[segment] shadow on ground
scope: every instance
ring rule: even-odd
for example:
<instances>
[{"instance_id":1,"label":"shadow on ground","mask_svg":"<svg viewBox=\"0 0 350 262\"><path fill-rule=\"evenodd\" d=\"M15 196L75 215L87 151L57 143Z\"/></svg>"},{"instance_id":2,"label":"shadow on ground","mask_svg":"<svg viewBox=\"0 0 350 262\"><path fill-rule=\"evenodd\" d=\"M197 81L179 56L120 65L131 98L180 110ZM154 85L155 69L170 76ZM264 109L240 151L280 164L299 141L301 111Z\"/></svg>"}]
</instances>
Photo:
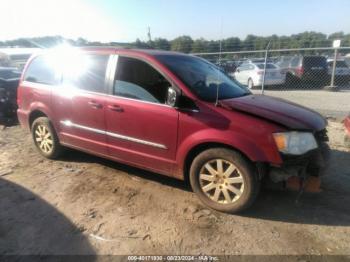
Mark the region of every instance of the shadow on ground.
<instances>
[{"instance_id":1,"label":"shadow on ground","mask_svg":"<svg viewBox=\"0 0 350 262\"><path fill-rule=\"evenodd\" d=\"M98 157L78 151L72 149L68 149L67 151L61 159L63 161L82 163L94 163L102 165L120 171L125 172L133 176L136 176L140 178L149 180L172 187L181 189L185 191L191 191L190 185L180 180L155 173L116 162Z\"/></svg>"},{"instance_id":2,"label":"shadow on ground","mask_svg":"<svg viewBox=\"0 0 350 262\"><path fill-rule=\"evenodd\" d=\"M242 216L268 220L292 223L311 224L335 226L350 226L350 170L346 169L347 163L350 163L350 153L334 150L332 152L334 162L329 175L324 178L323 192L316 194L304 193L301 198L298 204L296 202L297 192L278 191L263 189L255 204L248 210L240 215ZM72 150L69 150L62 160L66 161L95 163L103 165L113 169L125 172L131 175L144 179L151 180L158 183L186 191L191 192L190 186L185 182L139 169ZM345 167L340 171L339 166ZM220 216L225 216L225 214L217 214Z\"/></svg>"},{"instance_id":3,"label":"shadow on ground","mask_svg":"<svg viewBox=\"0 0 350 262\"><path fill-rule=\"evenodd\" d=\"M0 257L4 255L73 255L77 254L86 255L91 255L89 261L94 257L94 250L88 240L74 224L55 208L35 194L20 186L0 178Z\"/></svg>"}]
</instances>

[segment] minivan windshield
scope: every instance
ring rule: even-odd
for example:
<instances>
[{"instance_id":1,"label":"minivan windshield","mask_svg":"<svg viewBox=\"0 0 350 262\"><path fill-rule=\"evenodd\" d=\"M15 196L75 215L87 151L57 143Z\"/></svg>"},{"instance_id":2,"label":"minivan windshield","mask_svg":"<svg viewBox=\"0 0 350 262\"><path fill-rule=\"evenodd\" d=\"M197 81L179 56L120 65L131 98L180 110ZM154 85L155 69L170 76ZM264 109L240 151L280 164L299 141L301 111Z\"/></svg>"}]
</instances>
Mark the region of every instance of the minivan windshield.
<instances>
[{"instance_id":1,"label":"minivan windshield","mask_svg":"<svg viewBox=\"0 0 350 262\"><path fill-rule=\"evenodd\" d=\"M156 57L160 62L166 66L185 84L189 87L192 92L204 101L213 102L216 100L217 94L217 88L219 88L219 100L240 97L246 95L251 94L247 89L218 69L218 67L200 58L182 55L157 55Z\"/></svg>"}]
</instances>

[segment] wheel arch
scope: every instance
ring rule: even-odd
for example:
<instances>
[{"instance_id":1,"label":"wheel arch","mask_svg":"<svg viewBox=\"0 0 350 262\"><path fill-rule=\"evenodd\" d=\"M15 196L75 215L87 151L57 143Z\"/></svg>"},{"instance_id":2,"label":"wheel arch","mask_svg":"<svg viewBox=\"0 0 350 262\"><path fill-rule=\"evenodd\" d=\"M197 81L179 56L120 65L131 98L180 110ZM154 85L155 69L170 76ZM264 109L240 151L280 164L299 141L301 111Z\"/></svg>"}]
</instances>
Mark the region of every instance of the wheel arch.
<instances>
[{"instance_id":1,"label":"wheel arch","mask_svg":"<svg viewBox=\"0 0 350 262\"><path fill-rule=\"evenodd\" d=\"M40 109L36 109L32 111L29 115L28 121L29 127L30 130L32 127L32 125L35 120L36 119L40 117L48 117L48 115L41 110Z\"/></svg>"},{"instance_id":2,"label":"wheel arch","mask_svg":"<svg viewBox=\"0 0 350 262\"><path fill-rule=\"evenodd\" d=\"M224 148L228 149L233 150L239 153L248 161L254 164L254 160L253 162L246 154L236 147L233 146L225 143L217 142L205 142L196 145L189 150L186 156L184 161L182 173L183 177L187 184L188 182L189 184L189 171L192 163L196 156L197 156L204 151L213 148Z\"/></svg>"}]
</instances>

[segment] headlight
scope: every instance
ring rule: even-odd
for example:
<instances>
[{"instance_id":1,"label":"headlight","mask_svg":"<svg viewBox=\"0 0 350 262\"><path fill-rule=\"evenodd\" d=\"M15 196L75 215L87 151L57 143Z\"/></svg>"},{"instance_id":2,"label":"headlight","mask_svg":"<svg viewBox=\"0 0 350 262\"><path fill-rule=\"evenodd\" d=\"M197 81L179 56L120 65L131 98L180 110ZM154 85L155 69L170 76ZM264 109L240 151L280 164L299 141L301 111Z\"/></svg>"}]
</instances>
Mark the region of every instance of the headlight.
<instances>
[{"instance_id":1,"label":"headlight","mask_svg":"<svg viewBox=\"0 0 350 262\"><path fill-rule=\"evenodd\" d=\"M281 153L293 155L300 155L317 148L318 146L314 136L312 133L304 132L288 132L284 133L274 133L273 136L278 149Z\"/></svg>"}]
</instances>

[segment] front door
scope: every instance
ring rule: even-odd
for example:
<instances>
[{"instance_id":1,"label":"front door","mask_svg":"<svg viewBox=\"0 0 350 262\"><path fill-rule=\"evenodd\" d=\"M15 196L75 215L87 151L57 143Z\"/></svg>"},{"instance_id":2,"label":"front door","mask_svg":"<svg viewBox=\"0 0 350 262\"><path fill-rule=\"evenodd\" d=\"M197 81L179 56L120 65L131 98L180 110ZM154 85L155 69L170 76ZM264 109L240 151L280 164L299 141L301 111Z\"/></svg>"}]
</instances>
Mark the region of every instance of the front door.
<instances>
[{"instance_id":1,"label":"front door","mask_svg":"<svg viewBox=\"0 0 350 262\"><path fill-rule=\"evenodd\" d=\"M124 162L132 164L158 172L169 175L173 170L175 161L177 142L178 120L179 114L177 110L167 105L166 100L167 91L171 84L163 75L152 66L144 61L134 58L118 56L117 68L114 79L112 95L107 99L105 112L106 116L107 137L109 152L111 156Z\"/></svg>"}]
</instances>

